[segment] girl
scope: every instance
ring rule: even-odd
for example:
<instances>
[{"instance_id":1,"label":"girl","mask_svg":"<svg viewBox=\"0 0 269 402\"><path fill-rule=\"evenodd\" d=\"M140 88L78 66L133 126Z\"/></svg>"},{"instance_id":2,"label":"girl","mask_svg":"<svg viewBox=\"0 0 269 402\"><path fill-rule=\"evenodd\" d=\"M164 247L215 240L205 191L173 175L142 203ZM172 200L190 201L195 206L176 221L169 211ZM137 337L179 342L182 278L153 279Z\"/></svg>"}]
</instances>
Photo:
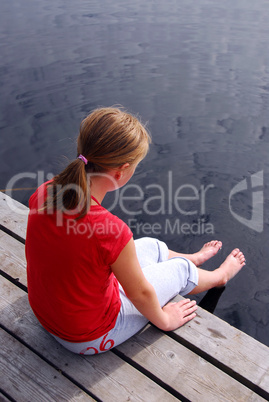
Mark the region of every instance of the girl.
<instances>
[{"instance_id":1,"label":"girl","mask_svg":"<svg viewBox=\"0 0 269 402\"><path fill-rule=\"evenodd\" d=\"M244 255L237 249L233 250L221 266L211 273L197 267L216 254L222 245L220 241L212 241L204 245L200 251L192 255L182 254L169 250L164 242L151 238L144 238L134 241L130 230L125 223L101 206L102 201L107 193L125 185L132 176L138 164L145 156L148 150L150 138L144 126L133 116L117 108L102 108L94 111L82 122L77 143L77 158L61 173L37 189L30 199L30 210L27 230L26 249L29 301L36 316L42 325L57 341L73 352L83 354L96 354L110 349L122 343L144 327L149 321L164 331L174 330L195 317L196 303L188 299L175 303L167 303L178 294L184 295L202 292L216 286L224 286L245 264Z\"/></svg>"}]
</instances>

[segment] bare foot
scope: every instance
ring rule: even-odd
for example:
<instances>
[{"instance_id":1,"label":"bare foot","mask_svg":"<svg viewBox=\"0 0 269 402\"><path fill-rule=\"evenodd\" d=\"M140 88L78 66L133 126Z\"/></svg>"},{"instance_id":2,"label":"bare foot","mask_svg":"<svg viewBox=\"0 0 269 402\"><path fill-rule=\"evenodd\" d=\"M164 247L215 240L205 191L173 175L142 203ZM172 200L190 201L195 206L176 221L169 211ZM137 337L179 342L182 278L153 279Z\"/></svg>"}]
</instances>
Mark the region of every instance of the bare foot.
<instances>
[{"instance_id":1,"label":"bare foot","mask_svg":"<svg viewBox=\"0 0 269 402\"><path fill-rule=\"evenodd\" d=\"M221 273L220 274L220 281L219 286L223 286L238 273L241 269L246 263L246 261L243 253L237 248L230 253L226 259L221 265L215 272Z\"/></svg>"},{"instance_id":2,"label":"bare foot","mask_svg":"<svg viewBox=\"0 0 269 402\"><path fill-rule=\"evenodd\" d=\"M209 259L216 255L219 250L220 250L222 246L222 242L221 241L213 240L213 241L206 243L201 249L201 250L196 253L193 254L193 261L198 268L200 266Z\"/></svg>"}]
</instances>

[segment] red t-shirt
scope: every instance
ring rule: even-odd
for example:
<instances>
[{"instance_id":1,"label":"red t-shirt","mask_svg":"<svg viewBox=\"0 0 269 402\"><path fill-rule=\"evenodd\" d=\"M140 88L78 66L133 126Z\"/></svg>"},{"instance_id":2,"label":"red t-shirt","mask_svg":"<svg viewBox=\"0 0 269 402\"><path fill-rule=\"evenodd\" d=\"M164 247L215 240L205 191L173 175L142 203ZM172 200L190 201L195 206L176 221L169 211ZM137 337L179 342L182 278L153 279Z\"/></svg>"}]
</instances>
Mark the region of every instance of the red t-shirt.
<instances>
[{"instance_id":1,"label":"red t-shirt","mask_svg":"<svg viewBox=\"0 0 269 402\"><path fill-rule=\"evenodd\" d=\"M57 218L56 213L50 214L38 211L46 197L46 187L44 183L31 197L29 203L30 210L27 229L26 246L27 271L29 302L36 316L44 328L54 335L71 342L82 342L97 339L114 327L121 306L118 282L111 269L110 265L114 263L123 249L132 237L132 233L126 224L118 218L99 205L93 205L85 217L75 221L73 216L64 214L63 217Z\"/></svg>"}]
</instances>

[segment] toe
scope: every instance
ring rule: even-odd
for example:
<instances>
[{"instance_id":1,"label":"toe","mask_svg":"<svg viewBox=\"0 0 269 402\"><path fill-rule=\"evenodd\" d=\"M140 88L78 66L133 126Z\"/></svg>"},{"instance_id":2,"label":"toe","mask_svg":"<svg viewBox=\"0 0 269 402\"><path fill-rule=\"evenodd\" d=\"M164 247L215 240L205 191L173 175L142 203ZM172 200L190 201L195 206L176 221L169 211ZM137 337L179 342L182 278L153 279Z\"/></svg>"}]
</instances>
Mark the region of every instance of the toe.
<instances>
[{"instance_id":1,"label":"toe","mask_svg":"<svg viewBox=\"0 0 269 402\"><path fill-rule=\"evenodd\" d=\"M240 251L238 248L236 248L230 253L235 257L236 257Z\"/></svg>"}]
</instances>

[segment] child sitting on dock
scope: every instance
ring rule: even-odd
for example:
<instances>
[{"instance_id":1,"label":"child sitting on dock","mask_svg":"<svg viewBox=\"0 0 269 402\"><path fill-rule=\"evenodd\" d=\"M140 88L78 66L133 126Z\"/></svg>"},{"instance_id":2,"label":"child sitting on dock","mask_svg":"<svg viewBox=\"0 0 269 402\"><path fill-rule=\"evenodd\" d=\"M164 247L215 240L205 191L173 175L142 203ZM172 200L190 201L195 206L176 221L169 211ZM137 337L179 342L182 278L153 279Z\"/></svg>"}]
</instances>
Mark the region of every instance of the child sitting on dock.
<instances>
[{"instance_id":1,"label":"child sitting on dock","mask_svg":"<svg viewBox=\"0 0 269 402\"><path fill-rule=\"evenodd\" d=\"M125 185L133 175L138 164L148 152L150 138L147 131L137 118L118 108L101 108L95 110L82 122L77 142L77 158L50 181L41 185L29 200L30 210L27 229L26 248L28 287L30 305L41 324L58 342L71 351L81 354L96 354L110 349L125 341L144 327L149 321L162 330L167 331L176 329L195 317L196 303L187 298L175 303L168 302L178 294L185 296L202 292L214 287L223 286L245 266L244 254L238 249L234 249L221 266L213 271L207 271L200 268L202 264L217 253L222 244L216 240L205 244L200 251L193 254L184 254L169 250L165 243L153 238L142 238L134 241L131 231L124 222L100 205L107 192L115 190Z\"/></svg>"}]
</instances>

